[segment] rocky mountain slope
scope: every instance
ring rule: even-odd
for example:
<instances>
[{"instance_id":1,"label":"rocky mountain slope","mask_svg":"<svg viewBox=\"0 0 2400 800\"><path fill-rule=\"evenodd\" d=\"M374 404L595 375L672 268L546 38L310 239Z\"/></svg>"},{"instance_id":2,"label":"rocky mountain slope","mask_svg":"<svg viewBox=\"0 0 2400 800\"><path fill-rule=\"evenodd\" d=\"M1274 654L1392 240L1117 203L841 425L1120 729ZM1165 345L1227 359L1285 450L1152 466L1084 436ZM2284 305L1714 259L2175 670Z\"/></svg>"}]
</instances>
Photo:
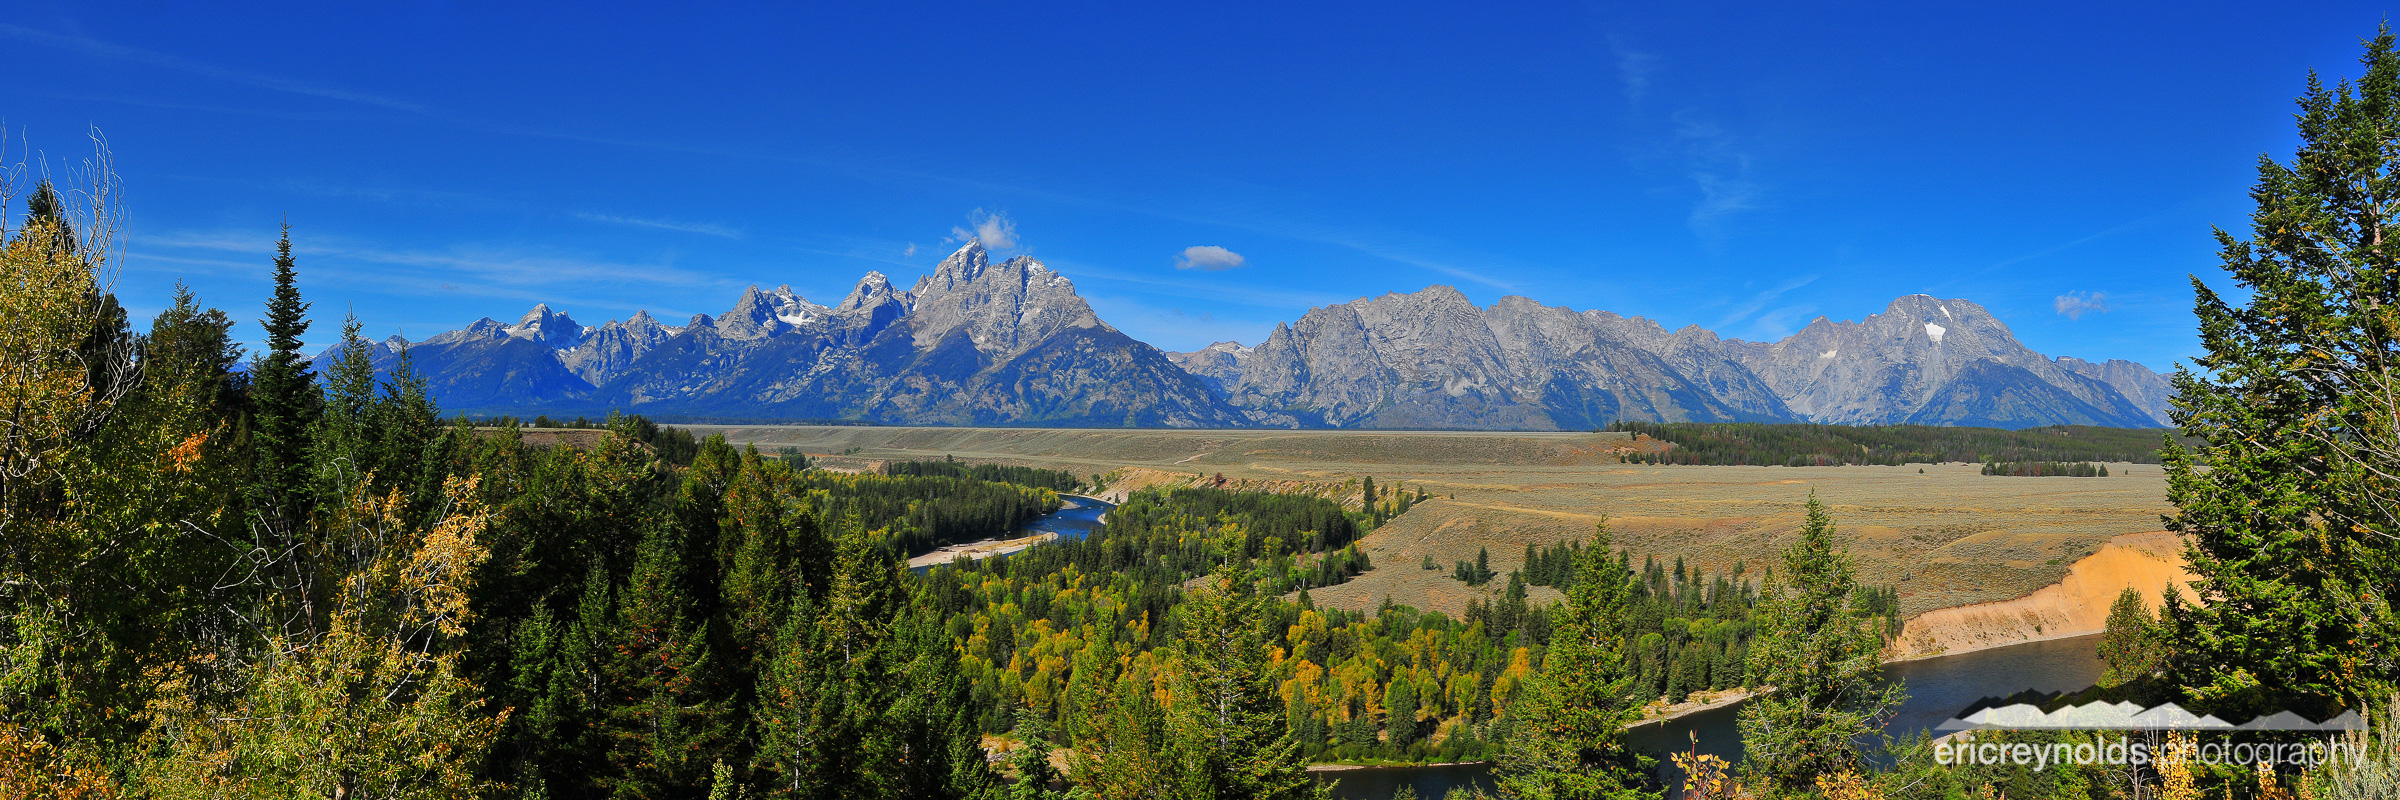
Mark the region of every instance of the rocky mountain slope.
<instances>
[{"instance_id":1,"label":"rocky mountain slope","mask_svg":"<svg viewBox=\"0 0 2400 800\"><path fill-rule=\"evenodd\" d=\"M785 287L769 292L752 287L722 316L697 315L680 327L666 326L645 313L591 328L540 305L513 326L486 319L409 347L414 367L429 378L429 391L446 410L477 413L595 414L617 409L681 418L872 421L886 424L1228 427L1247 424L1247 417L1219 400L1206 381L1183 370L1154 347L1133 340L1100 320L1065 277L1024 256L993 264L981 244L970 241L909 290L896 289L885 275L870 272L839 304L813 304ZM397 361L399 342L376 344L375 361L386 370Z\"/></svg>"},{"instance_id":2,"label":"rocky mountain slope","mask_svg":"<svg viewBox=\"0 0 2400 800\"><path fill-rule=\"evenodd\" d=\"M618 409L680 419L861 421L889 424L1098 426L1592 429L1617 421L1803 421L1850 424L1920 423L2020 427L2051 424L2161 425L2170 389L2161 375L2133 362L2049 359L2020 345L2001 322L1974 303L1910 295L1857 323L1820 320L1773 344L1728 340L1695 326L1671 332L1648 320L1548 306L1517 296L1481 308L1447 286L1312 309L1253 348L1226 341L1189 353L1165 353L1128 337L1100 320L1067 279L1028 256L993 263L980 243L970 242L907 290L872 272L837 304L816 304L785 287L747 290L722 316L697 315L673 327L643 312L593 328L540 304L511 325L487 318L412 345L396 338L372 345L377 366L389 370L404 348L443 408L470 413L599 414Z\"/></svg>"},{"instance_id":3,"label":"rocky mountain slope","mask_svg":"<svg viewBox=\"0 0 2400 800\"><path fill-rule=\"evenodd\" d=\"M2169 387L2163 376L2133 362L2048 358L2021 345L1999 320L1974 303L1915 295L1896 299L1884 312L1854 323L1821 319L1773 344L1726 340L1696 326L1670 333L1650 320L1548 307L1522 297L1505 297L1489 308L1477 308L1451 287L1439 287L1314 309L1245 355L1234 342L1172 358L1226 386L1228 401L1261 419L1270 416L1312 426L1582 429L1621 419L1656 421L1801 421L1844 424L1975 425L2014 428L2061 424L2143 427L2164 424Z\"/></svg>"}]
</instances>

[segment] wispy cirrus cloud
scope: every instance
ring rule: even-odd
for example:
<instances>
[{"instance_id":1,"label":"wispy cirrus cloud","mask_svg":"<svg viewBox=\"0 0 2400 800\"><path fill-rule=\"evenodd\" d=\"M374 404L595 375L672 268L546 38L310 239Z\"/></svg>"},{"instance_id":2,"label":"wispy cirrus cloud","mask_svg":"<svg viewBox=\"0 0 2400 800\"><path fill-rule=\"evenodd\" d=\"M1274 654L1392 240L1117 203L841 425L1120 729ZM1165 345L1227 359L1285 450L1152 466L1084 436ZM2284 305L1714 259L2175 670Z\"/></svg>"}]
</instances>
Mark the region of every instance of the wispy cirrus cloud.
<instances>
[{"instance_id":1,"label":"wispy cirrus cloud","mask_svg":"<svg viewBox=\"0 0 2400 800\"><path fill-rule=\"evenodd\" d=\"M92 57L137 63L276 91L368 105L415 113L431 113L432 109L420 103L378 94L350 90L277 75L223 66L156 51L122 45L88 37L59 33L0 22L0 35L20 41L69 51Z\"/></svg>"},{"instance_id":2,"label":"wispy cirrus cloud","mask_svg":"<svg viewBox=\"0 0 2400 800\"><path fill-rule=\"evenodd\" d=\"M1619 76L1622 92L1630 102L1639 102L1647 95L1652 75L1657 65L1658 57L1654 54L1634 49L1623 35L1613 34L1607 37L1610 50L1616 56Z\"/></svg>"},{"instance_id":3,"label":"wispy cirrus cloud","mask_svg":"<svg viewBox=\"0 0 2400 800\"><path fill-rule=\"evenodd\" d=\"M466 279L482 284L526 287L575 285L598 281L655 285L707 285L731 283L719 277L682 269L669 264L630 264L530 252L504 247L465 247L450 251L398 249L316 235L294 243L296 255L342 263L377 265L379 274L404 276L427 286ZM201 231L132 236L130 243L142 248L264 254L274 252L275 238L265 233ZM166 260L175 257L138 254L134 256Z\"/></svg>"},{"instance_id":4,"label":"wispy cirrus cloud","mask_svg":"<svg viewBox=\"0 0 2400 800\"><path fill-rule=\"evenodd\" d=\"M1695 231L1708 236L1718 235L1726 218L1737 213L1759 208L1763 186L1753 179L1752 159L1737 136L1721 126L1700 118L1694 111L1677 114L1675 135L1684 153L1688 175L1700 194L1689 215L1689 223Z\"/></svg>"},{"instance_id":5,"label":"wispy cirrus cloud","mask_svg":"<svg viewBox=\"0 0 2400 800\"><path fill-rule=\"evenodd\" d=\"M1786 293L1810 284L1817 280L1820 276L1813 274L1794 278L1750 296L1731 309L1716 322L1714 327L1721 332L1751 318ZM1777 309L1784 312L1790 309Z\"/></svg>"},{"instance_id":6,"label":"wispy cirrus cloud","mask_svg":"<svg viewBox=\"0 0 2400 800\"><path fill-rule=\"evenodd\" d=\"M730 226L713 223L692 222L664 219L632 217L585 212L575 212L570 216L588 221L624 226L698 234L737 239L742 237L742 231Z\"/></svg>"}]
</instances>

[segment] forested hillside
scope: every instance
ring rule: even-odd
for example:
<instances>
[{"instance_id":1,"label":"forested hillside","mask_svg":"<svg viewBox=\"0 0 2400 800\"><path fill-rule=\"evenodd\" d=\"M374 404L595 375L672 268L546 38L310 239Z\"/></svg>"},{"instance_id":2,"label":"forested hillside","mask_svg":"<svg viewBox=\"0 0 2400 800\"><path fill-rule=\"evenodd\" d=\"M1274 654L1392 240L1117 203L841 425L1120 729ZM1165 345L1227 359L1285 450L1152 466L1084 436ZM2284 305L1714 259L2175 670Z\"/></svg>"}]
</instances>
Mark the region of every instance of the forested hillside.
<instances>
[{"instance_id":1,"label":"forested hillside","mask_svg":"<svg viewBox=\"0 0 2400 800\"><path fill-rule=\"evenodd\" d=\"M2017 430L1919 425L1867 426L1806 424L1616 422L1607 430L1635 433L1673 444L1669 451L1628 456L1639 463L1710 465L1807 466L2014 461L2158 463L2168 430L2061 425Z\"/></svg>"}]
</instances>

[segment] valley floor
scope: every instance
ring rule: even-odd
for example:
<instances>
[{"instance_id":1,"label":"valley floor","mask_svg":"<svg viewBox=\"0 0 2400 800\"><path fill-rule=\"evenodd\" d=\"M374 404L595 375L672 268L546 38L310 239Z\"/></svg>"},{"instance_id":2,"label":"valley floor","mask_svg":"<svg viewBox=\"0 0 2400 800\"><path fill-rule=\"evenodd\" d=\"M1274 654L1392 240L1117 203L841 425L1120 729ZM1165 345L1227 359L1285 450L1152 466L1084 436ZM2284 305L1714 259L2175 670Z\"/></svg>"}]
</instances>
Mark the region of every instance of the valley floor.
<instances>
[{"instance_id":1,"label":"valley floor","mask_svg":"<svg viewBox=\"0 0 2400 800\"><path fill-rule=\"evenodd\" d=\"M1315 602L1371 611L1384 600L1458 615L1470 599L1495 596L1505 580L1473 588L1450 578L1447 566L1489 547L1491 567L1504 575L1522 561L1524 546L1586 538L1605 513L1620 545L1706 571L1729 571L1741 561L1755 577L1796 534L1810 492L1827 502L1855 556L1862 582L1898 585L1904 614L2022 598L2068 577L2070 566L2122 535L2156 531L2165 512L2163 471L2155 464L2110 464L2110 478L1984 476L1976 464L1851 467L1734 467L1626 465L1616 454L1640 446L1625 434L1470 432L928 428L788 426L689 426L768 450L787 446L861 466L881 459L957 458L1135 476L1133 470L1309 485L1350 492L1350 483L1371 475L1380 488L1422 488L1435 496L1362 540L1376 568L1344 585L1312 591ZM1427 555L1445 570L1420 569ZM1536 600L1556 596L1537 586Z\"/></svg>"}]
</instances>

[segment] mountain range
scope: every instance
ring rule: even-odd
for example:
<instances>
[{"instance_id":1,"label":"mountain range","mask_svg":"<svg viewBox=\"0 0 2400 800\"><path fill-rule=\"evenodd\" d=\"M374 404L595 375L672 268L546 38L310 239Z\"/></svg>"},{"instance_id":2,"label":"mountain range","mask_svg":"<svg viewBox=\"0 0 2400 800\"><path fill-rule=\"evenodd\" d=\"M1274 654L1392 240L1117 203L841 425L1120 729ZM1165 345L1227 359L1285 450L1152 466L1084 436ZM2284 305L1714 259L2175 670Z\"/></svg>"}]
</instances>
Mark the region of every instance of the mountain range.
<instances>
[{"instance_id":1,"label":"mountain range","mask_svg":"<svg viewBox=\"0 0 2400 800\"><path fill-rule=\"evenodd\" d=\"M593 328L540 304L511 325L488 319L411 344L397 337L370 346L378 369L390 370L403 349L445 410L475 414L595 414L620 409L665 419L832 421L937 425L1519 429L1593 429L1618 420L1970 425L2017 428L2056 424L2150 427L2165 424L2170 387L2164 376L2135 362L2050 358L2026 348L1988 310L1965 300L1908 295L1860 322L1817 321L1772 344L1726 339L1695 325L1671 332L1647 319L1548 306L1514 295L1482 308L1446 285L1312 309L1251 347L1228 341L1186 353L1163 352L1103 322L1067 278L1025 255L993 263L983 245L971 240L906 291L872 271L834 306L815 304L786 287L747 290L726 313L670 326L643 312Z\"/></svg>"}]
</instances>

